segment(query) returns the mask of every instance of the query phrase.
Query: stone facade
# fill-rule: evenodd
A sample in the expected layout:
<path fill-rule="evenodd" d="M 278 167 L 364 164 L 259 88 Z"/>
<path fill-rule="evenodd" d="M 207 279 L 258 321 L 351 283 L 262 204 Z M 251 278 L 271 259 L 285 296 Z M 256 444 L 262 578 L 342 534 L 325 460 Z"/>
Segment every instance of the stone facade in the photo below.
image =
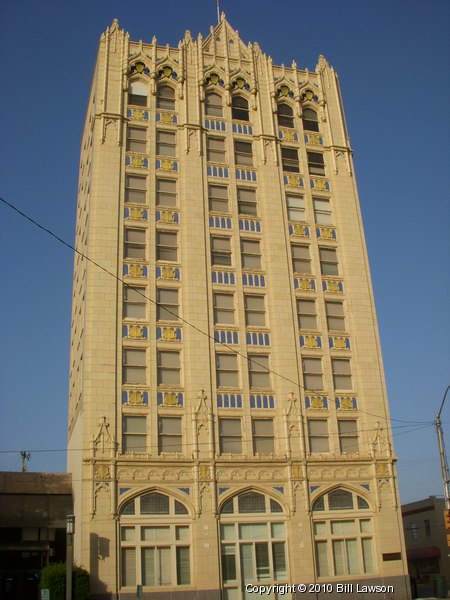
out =
<path fill-rule="evenodd" d="M 331 584 L 322 594 L 338 593 L 337 583 L 395 585 L 385 597 L 408 598 L 407 570 L 385 385 L 372 290 L 351 152 L 336 73 L 322 55 L 314 72 L 273 64 L 256 43 L 245 46 L 223 16 L 205 39 L 187 33 L 177 47 L 132 42 L 116 21 L 101 37 L 82 141 L 75 255 L 69 415 L 69 469 L 73 478 L 76 517 L 75 559 L 89 570 L 96 597 L 134 597 L 140 584 L 145 597 L 191 596 L 234 599 L 251 596 L 246 584 Z"/>

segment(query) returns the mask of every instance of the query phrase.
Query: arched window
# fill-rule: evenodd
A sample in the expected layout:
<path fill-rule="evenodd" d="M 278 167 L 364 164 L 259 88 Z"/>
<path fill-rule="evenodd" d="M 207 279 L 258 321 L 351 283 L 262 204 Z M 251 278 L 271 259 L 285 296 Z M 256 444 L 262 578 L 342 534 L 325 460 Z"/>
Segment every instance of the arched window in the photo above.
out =
<path fill-rule="evenodd" d="M 147 97 L 148 93 L 147 86 L 143 83 L 139 81 L 131 83 L 129 88 L 128 99 L 128 103 L 134 105 L 147 107 Z"/>
<path fill-rule="evenodd" d="M 182 586 L 191 584 L 191 533 L 190 520 L 186 506 L 173 497 L 157 492 L 151 492 L 132 499 L 125 503 L 120 510 L 120 586 L 123 591 L 135 591 L 137 585 L 142 585 L 149 590 L 166 586 Z"/>
<path fill-rule="evenodd" d="M 175 90 L 171 86 L 167 85 L 159 85 L 157 89 L 156 102 L 156 107 L 169 110 L 175 110 Z"/>
<path fill-rule="evenodd" d="M 305 108 L 303 111 L 303 115 L 302 118 L 304 130 L 309 131 L 319 132 L 319 126 L 317 114 L 315 111 L 309 108 Z"/>
<path fill-rule="evenodd" d="M 222 97 L 216 93 L 212 92 L 206 94 L 205 101 L 205 114 L 209 116 L 221 117 L 223 116 L 222 103 Z"/>
<path fill-rule="evenodd" d="M 236 600 L 246 597 L 245 592 L 246 583 L 267 585 L 288 583 L 288 561 L 286 539 L 286 521 L 281 504 L 268 496 L 252 490 L 233 497 L 223 504 L 220 513 L 220 533 L 222 576 L 222 587 L 225 598 Z"/>
<path fill-rule="evenodd" d="M 249 110 L 248 101 L 244 97 L 240 96 L 233 96 L 232 101 L 232 118 L 243 121 L 249 121 Z"/>
<path fill-rule="evenodd" d="M 278 104 L 278 122 L 279 126 L 293 128 L 294 126 L 293 110 L 291 106 L 283 102 Z"/>
<path fill-rule="evenodd" d="M 338 489 L 319 497 L 313 504 L 313 520 L 317 573 L 317 577 L 338 577 L 350 575 L 369 574 L 376 572 L 376 563 L 373 539 L 373 528 L 369 504 L 363 497 L 355 493 L 342 489 Z"/>

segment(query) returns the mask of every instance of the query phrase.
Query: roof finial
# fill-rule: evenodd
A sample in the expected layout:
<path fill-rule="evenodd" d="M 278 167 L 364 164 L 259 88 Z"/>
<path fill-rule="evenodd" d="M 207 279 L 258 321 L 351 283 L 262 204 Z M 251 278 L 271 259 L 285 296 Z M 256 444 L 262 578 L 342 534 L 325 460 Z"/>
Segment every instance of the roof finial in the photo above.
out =
<path fill-rule="evenodd" d="M 219 0 L 217 0 L 217 13 L 218 25 L 220 22 L 220 13 Z"/>

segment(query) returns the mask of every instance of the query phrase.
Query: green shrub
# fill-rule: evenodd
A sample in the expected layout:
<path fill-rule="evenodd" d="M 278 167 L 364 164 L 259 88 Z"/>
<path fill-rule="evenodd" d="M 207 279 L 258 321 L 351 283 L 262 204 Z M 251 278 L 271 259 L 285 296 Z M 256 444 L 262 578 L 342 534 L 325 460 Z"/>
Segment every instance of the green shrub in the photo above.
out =
<path fill-rule="evenodd" d="M 66 576 L 66 563 L 55 563 L 43 568 L 41 572 L 40 589 L 50 589 L 50 600 L 65 600 Z M 89 575 L 87 571 L 77 566 L 72 566 L 72 580 L 73 600 L 87 600 L 89 596 Z"/>

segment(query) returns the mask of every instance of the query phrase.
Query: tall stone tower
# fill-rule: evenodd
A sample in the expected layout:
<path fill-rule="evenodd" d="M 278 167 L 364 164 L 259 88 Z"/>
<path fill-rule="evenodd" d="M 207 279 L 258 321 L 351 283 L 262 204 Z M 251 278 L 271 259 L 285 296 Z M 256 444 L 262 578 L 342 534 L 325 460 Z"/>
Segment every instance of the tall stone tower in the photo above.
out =
<path fill-rule="evenodd" d="M 69 470 L 73 475 L 76 521 L 75 560 L 90 570 L 92 590 L 97 598 L 134 598 L 139 585 L 145 597 L 195 597 L 234 600 L 250 598 L 255 585 L 316 584 L 317 597 L 353 596 L 357 585 L 385 585 L 385 598 L 408 599 L 406 563 L 386 392 L 372 289 L 352 160 L 337 76 L 322 55 L 314 72 L 273 64 L 256 43 L 245 45 L 223 16 L 207 37 L 186 35 L 177 47 L 131 41 L 116 20 L 101 37 L 82 141 L 77 218 L 74 280 L 69 413 Z M 281 588 L 270 588 L 268 596 L 279 597 Z"/>

